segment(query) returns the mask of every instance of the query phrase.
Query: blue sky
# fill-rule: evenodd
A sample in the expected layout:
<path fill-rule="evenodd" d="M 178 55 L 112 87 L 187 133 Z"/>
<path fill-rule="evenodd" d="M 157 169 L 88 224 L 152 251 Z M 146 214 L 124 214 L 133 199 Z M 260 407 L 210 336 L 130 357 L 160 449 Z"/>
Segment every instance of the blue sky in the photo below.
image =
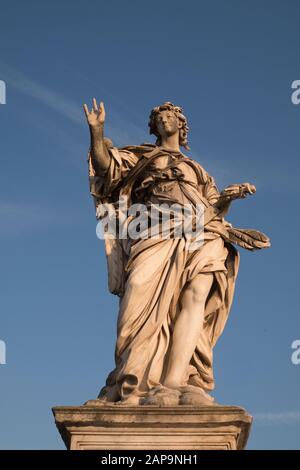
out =
<path fill-rule="evenodd" d="M 215 178 L 220 189 L 232 183 L 249 181 L 257 186 L 257 193 L 245 200 L 235 202 L 227 219 L 236 226 L 260 229 L 271 237 L 272 247 L 268 250 L 252 253 L 241 250 L 241 262 L 235 297 L 227 327 L 215 350 L 216 400 L 220 403 L 244 406 L 255 418 L 248 446 L 252 449 L 300 448 L 300 405 L 299 401 L 300 367 L 291 363 L 291 342 L 300 337 L 299 292 L 299 179 L 300 107 L 291 103 L 291 82 L 300 78 L 299 52 L 300 44 L 300 4 L 296 1 L 221 0 L 193 1 L 83 1 L 0 1 L 0 77 L 7 85 L 7 104 L 0 106 L 0 250 L 1 256 L 0 337 L 7 345 L 7 365 L 0 365 L 0 449 L 60 449 L 65 448 L 52 420 L 51 407 L 57 405 L 77 405 L 96 396 L 113 364 L 118 298 L 108 293 L 106 263 L 103 242 L 96 238 L 93 204 L 88 191 L 86 156 L 89 144 L 89 134 L 81 107 L 95 96 L 105 102 L 107 114 L 106 133 L 117 146 L 153 141 L 146 128 L 151 107 L 169 100 L 184 107 L 190 126 L 190 156 L 200 162 Z"/>

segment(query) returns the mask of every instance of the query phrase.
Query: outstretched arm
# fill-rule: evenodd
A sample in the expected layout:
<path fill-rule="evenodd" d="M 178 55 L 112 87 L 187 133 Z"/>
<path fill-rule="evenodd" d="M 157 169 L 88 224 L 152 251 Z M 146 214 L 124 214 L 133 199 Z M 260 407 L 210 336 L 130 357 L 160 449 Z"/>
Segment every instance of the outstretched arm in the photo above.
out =
<path fill-rule="evenodd" d="M 104 130 L 105 114 L 105 110 L 103 102 L 100 103 L 99 108 L 95 97 L 93 100 L 93 106 L 90 112 L 86 104 L 83 106 L 89 127 L 90 131 L 91 141 L 91 157 L 93 166 L 98 174 L 102 174 L 105 173 L 109 166 L 110 162 L 110 156 L 104 141 Z"/>
<path fill-rule="evenodd" d="M 218 201 L 213 205 L 222 211 L 222 217 L 228 212 L 231 202 L 235 199 L 240 199 L 244 198 L 249 194 L 255 194 L 256 190 L 255 186 L 249 183 L 244 183 L 240 184 L 234 184 L 227 187 L 221 192 Z"/>

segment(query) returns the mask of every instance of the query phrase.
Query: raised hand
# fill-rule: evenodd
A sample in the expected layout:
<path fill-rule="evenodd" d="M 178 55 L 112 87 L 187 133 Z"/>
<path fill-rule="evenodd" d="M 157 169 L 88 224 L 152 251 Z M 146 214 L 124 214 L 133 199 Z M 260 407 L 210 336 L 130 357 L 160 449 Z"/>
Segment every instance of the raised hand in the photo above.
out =
<path fill-rule="evenodd" d="M 105 112 L 104 103 L 100 101 L 99 108 L 95 98 L 93 98 L 93 106 L 90 112 L 86 104 L 83 105 L 84 110 L 87 120 L 88 123 L 91 128 L 101 128 L 104 126 L 105 118 Z"/>

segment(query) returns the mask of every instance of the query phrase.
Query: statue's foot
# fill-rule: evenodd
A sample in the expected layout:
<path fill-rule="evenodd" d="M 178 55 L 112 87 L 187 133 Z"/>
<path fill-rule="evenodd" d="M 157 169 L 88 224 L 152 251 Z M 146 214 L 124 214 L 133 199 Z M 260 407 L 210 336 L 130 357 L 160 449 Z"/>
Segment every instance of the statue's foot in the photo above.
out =
<path fill-rule="evenodd" d="M 180 392 L 177 390 L 169 388 L 162 386 L 157 386 L 150 390 L 145 397 L 140 400 L 140 404 L 143 405 L 168 406 L 176 406 L 179 404 Z"/>
<path fill-rule="evenodd" d="M 98 398 L 96 399 L 89 400 L 84 403 L 85 406 L 97 406 L 95 407 L 102 406 L 112 405 L 115 403 L 108 402 L 106 399 Z"/>
<path fill-rule="evenodd" d="M 181 393 L 179 403 L 181 405 L 204 406 L 211 406 L 216 405 L 214 398 L 204 391 L 202 388 L 190 385 L 186 385 L 188 386 L 183 386 L 179 389 Z"/>
<path fill-rule="evenodd" d="M 132 393 L 125 398 L 119 399 L 115 401 L 108 400 L 107 396 L 100 397 L 95 400 L 90 400 L 84 403 L 84 405 L 91 406 L 111 406 L 115 405 L 134 406 L 138 406 L 140 403 L 140 396 L 136 395 Z"/>
<path fill-rule="evenodd" d="M 132 393 L 127 396 L 128 397 L 123 397 L 122 400 L 116 402 L 117 405 L 130 406 L 138 406 L 140 403 L 140 396 L 137 395 L 133 393 Z"/>

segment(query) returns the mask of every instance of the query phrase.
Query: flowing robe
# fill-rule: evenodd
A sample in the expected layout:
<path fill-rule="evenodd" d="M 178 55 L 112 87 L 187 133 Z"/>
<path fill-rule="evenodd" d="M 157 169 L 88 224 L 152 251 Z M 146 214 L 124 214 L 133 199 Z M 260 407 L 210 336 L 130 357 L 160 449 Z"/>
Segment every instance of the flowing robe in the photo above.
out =
<path fill-rule="evenodd" d="M 239 262 L 239 253 L 229 241 L 227 229 L 232 226 L 221 217 L 216 216 L 205 227 L 203 243 L 197 250 L 187 251 L 185 238 L 105 239 L 108 268 L 109 290 L 120 296 L 115 355 L 115 369 L 109 374 L 106 383 L 99 396 L 108 401 L 126 400 L 131 394 L 143 396 L 152 388 L 162 383 L 166 369 L 172 338 L 172 332 L 181 307 L 181 297 L 185 286 L 200 273 L 213 273 L 213 284 L 205 303 L 204 325 L 195 350 L 184 378 L 183 385 L 195 385 L 208 391 L 214 388 L 213 366 L 213 348 L 224 328 L 231 307 Z M 89 157 L 90 190 L 97 208 L 102 201 L 114 203 L 125 194 L 130 202 L 141 202 L 149 204 L 170 202 L 195 205 L 199 203 L 208 208 L 218 200 L 219 194 L 213 178 L 195 161 L 179 152 L 170 152 L 149 143 L 141 146 L 119 149 L 112 147 L 108 149 L 111 158 L 109 168 L 102 174 L 97 174 Z"/>

